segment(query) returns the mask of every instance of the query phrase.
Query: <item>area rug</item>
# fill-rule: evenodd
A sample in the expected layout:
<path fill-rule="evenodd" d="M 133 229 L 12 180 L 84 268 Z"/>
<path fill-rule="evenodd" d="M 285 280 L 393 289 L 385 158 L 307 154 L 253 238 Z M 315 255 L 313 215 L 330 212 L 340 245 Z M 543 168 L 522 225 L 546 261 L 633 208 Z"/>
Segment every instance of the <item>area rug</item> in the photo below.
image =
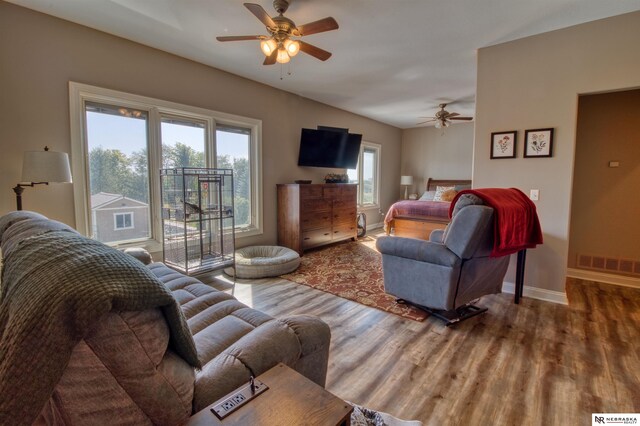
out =
<path fill-rule="evenodd" d="M 354 409 L 351 415 L 350 422 L 351 420 L 350 426 L 421 426 L 424 424 L 419 421 L 407 421 L 396 418 L 387 413 L 372 410 L 347 401 Z"/>
<path fill-rule="evenodd" d="M 423 321 L 429 314 L 412 306 L 397 304 L 394 296 L 386 294 L 384 291 L 381 254 L 375 249 L 375 237 L 367 236 L 355 242 L 351 241 L 333 245 L 319 249 L 305 252 L 301 259 L 300 267 L 292 273 L 281 276 L 285 279 L 330 293 L 353 301 L 407 318 L 418 321 Z"/>

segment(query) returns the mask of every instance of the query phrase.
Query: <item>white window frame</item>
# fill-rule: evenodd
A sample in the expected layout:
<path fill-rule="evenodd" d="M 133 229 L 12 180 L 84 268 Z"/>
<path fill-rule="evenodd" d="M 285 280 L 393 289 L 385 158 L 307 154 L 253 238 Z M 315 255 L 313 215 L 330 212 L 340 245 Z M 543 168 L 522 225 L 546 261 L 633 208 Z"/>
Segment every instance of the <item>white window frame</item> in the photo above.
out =
<path fill-rule="evenodd" d="M 356 167 L 357 173 L 358 189 L 357 202 L 359 208 L 366 209 L 380 208 L 380 183 L 381 159 L 382 145 L 372 142 L 362 141 L 358 159 L 358 163 Z M 374 150 L 376 153 L 376 161 L 374 173 L 375 190 L 374 193 L 374 202 L 365 204 L 363 201 L 364 196 L 363 173 L 363 167 L 361 167 L 364 162 L 364 153 L 365 149 Z"/>
<path fill-rule="evenodd" d="M 160 177 L 158 171 L 162 166 L 161 140 L 161 116 L 174 116 L 205 121 L 207 125 L 208 139 L 211 143 L 211 148 L 207 154 L 210 164 L 214 164 L 216 144 L 215 134 L 216 124 L 248 128 L 251 132 L 249 159 L 251 175 L 251 226 L 236 229 L 236 238 L 243 238 L 263 234 L 262 150 L 262 120 L 255 119 L 133 94 L 70 81 L 69 86 L 72 173 L 74 177 L 74 196 L 76 228 L 79 232 L 87 236 L 91 235 L 91 216 L 86 122 L 85 103 L 90 102 L 102 103 L 146 111 L 148 115 L 148 143 L 150 191 L 149 195 L 151 230 L 151 238 L 144 241 L 142 245 L 151 251 L 160 251 L 162 247 L 162 230 L 160 198 Z M 129 245 L 141 245 L 140 241 L 113 244 L 122 247 Z"/>
<path fill-rule="evenodd" d="M 126 230 L 135 228 L 134 220 L 134 216 L 133 212 L 120 212 L 118 213 L 113 213 L 114 221 L 114 231 Z M 131 226 L 126 227 L 128 226 L 118 227 L 117 224 L 117 216 L 124 216 L 129 215 L 131 218 L 130 223 L 131 221 Z M 126 220 L 123 219 L 123 224 L 127 225 L 126 224 Z"/>

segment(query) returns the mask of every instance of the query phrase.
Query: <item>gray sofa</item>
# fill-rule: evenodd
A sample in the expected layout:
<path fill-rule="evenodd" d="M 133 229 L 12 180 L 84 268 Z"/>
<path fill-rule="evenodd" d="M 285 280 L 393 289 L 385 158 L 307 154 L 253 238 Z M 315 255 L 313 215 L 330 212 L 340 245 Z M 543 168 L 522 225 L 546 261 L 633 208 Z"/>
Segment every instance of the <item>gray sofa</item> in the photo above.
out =
<path fill-rule="evenodd" d="M 187 362 L 176 349 L 175 330 L 179 325 L 171 323 L 165 307 L 146 308 L 145 300 L 136 301 L 143 309 L 123 310 L 117 306 L 130 306 L 115 298 L 109 299 L 110 307 L 80 336 L 62 335 L 78 330 L 78 300 L 52 300 L 51 310 L 62 311 L 62 315 L 50 320 L 52 333 L 62 333 L 52 341 L 63 353 L 65 342 L 74 342 L 60 375 L 55 373 L 53 387 L 45 402 L 36 398 L 48 371 L 52 371 L 47 364 L 60 357 L 55 349 L 42 357 L 40 343 L 33 343 L 33 354 L 43 365 L 29 365 L 28 371 L 39 371 L 39 377 L 19 377 L 10 371 L 25 371 L 24 366 L 10 366 L 10 356 L 0 358 L 0 424 L 54 424 L 78 425 L 99 424 L 181 424 L 195 413 L 257 375 L 282 362 L 323 386 L 327 372 L 330 331 L 328 325 L 314 316 L 294 316 L 276 319 L 241 303 L 228 293 L 218 291 L 194 278 L 183 275 L 158 262 L 146 266 L 129 256 L 116 250 L 97 247 L 95 242 L 80 236 L 67 226 L 31 212 L 14 212 L 0 218 L 0 240 L 4 258 L 0 313 L 10 313 L 0 317 L 0 334 L 4 348 L 16 345 L 13 313 L 24 311 L 18 303 L 26 298 L 20 292 L 29 291 L 28 278 L 40 274 L 44 280 L 50 279 L 66 285 L 64 277 L 80 276 L 79 292 L 91 291 L 91 281 L 102 282 L 92 269 L 84 266 L 97 257 L 93 254 L 80 261 L 64 257 L 72 250 L 98 250 L 102 259 L 113 259 L 126 267 L 127 272 L 119 275 L 115 287 L 118 292 L 137 292 L 133 276 L 152 277 L 146 281 L 160 280 L 159 288 L 174 297 L 169 301 L 179 307 L 197 350 L 197 361 Z M 38 251 L 38 239 L 52 241 L 60 245 L 59 262 L 54 249 L 49 264 L 45 258 L 38 266 L 27 260 Z M 62 276 L 56 268 L 60 262 L 70 263 Z M 27 318 L 20 321 L 42 325 L 40 318 Z M 20 253 L 30 247 L 36 250 L 26 254 Z M 9 407 L 18 407 L 25 412 L 20 413 Z M 109 266 L 102 265 L 103 276 Z M 36 383 L 33 389 L 28 389 L 29 383 Z M 53 272 L 43 272 L 45 266 Z M 15 282 L 4 281 L 7 276 Z M 97 312 L 104 306 L 97 304 Z M 50 314 L 39 310 L 43 316 Z M 13 334 L 15 340 L 7 340 Z M 25 280 L 25 284 L 14 281 Z"/>
<path fill-rule="evenodd" d="M 464 194 L 458 200 L 454 208 L 451 222 L 446 229 L 433 231 L 429 241 L 398 237 L 382 237 L 377 240 L 377 248 L 382 254 L 385 291 L 404 301 L 426 308 L 433 312 L 442 311 L 446 320 L 458 320 L 469 312 L 461 312 L 474 300 L 482 296 L 501 292 L 502 284 L 508 265 L 509 257 L 489 257 L 493 247 L 494 230 L 493 209 L 484 205 L 481 199 L 471 194 Z"/>

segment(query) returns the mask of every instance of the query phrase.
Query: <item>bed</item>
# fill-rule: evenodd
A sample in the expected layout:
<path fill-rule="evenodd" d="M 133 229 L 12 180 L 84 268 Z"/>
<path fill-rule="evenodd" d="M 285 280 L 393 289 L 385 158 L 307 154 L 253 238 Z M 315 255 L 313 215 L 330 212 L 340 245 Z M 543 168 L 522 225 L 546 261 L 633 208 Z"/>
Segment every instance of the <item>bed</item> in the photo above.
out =
<path fill-rule="evenodd" d="M 385 230 L 388 236 L 393 232 L 393 235 L 398 236 L 428 240 L 431 231 L 435 229 L 443 229 L 449 222 L 448 211 L 451 202 L 409 200 L 404 200 L 398 202 L 391 206 L 385 218 Z M 471 180 L 434 179 L 429 178 L 426 183 L 425 191 L 435 191 L 438 186 L 454 187 L 458 190 L 467 189 L 471 188 Z"/>

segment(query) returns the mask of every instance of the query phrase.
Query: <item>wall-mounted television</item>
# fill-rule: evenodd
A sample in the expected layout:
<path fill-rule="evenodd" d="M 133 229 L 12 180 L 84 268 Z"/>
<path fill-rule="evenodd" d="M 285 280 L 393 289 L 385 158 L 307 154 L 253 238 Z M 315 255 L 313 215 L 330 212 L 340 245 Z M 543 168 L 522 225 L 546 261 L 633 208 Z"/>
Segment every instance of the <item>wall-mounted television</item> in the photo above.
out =
<path fill-rule="evenodd" d="M 298 166 L 356 169 L 359 154 L 362 135 L 358 134 L 353 134 L 343 131 L 323 130 L 307 129 L 303 128 L 301 132 L 300 146 Z"/>

